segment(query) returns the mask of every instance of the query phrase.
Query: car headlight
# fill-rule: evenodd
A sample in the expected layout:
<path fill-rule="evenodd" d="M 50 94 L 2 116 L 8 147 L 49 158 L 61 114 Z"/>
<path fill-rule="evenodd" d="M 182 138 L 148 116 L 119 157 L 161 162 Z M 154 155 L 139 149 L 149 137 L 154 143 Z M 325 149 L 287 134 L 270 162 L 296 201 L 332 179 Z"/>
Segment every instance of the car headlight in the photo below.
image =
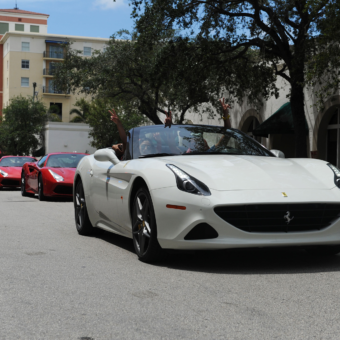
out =
<path fill-rule="evenodd" d="M 7 173 L 2 170 L 0 170 L 0 173 L 3 177 L 7 177 L 8 175 L 8 173 Z"/>
<path fill-rule="evenodd" d="M 337 187 L 338 186 L 340 189 L 340 169 L 330 163 L 326 164 L 331 168 L 334 173 L 335 177 L 334 175 L 334 181 Z"/>
<path fill-rule="evenodd" d="M 49 168 L 49 171 L 56 181 L 59 182 L 64 181 L 64 178 L 61 176 L 57 174 L 51 170 Z"/>
<path fill-rule="evenodd" d="M 171 164 L 166 164 L 166 165 L 175 175 L 178 189 L 188 193 L 199 195 L 208 196 L 212 195 L 209 189 L 205 184 L 193 177 L 188 174 L 176 166 Z"/>

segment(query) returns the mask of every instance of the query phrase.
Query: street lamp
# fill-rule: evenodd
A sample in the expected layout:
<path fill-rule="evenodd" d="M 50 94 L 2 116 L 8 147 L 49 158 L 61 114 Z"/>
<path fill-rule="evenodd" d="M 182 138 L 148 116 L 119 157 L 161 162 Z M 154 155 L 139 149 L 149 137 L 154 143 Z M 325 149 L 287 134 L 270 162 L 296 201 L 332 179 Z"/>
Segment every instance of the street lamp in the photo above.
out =
<path fill-rule="evenodd" d="M 36 82 L 33 82 L 33 101 L 34 103 L 34 98 L 36 94 L 36 91 L 35 91 L 37 84 Z"/>

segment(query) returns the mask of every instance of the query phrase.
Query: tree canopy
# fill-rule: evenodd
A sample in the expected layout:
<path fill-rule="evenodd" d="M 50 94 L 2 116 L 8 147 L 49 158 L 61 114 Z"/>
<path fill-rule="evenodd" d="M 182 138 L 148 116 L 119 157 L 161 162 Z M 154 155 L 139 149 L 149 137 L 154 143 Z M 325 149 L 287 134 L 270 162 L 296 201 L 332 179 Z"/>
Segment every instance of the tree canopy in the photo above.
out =
<path fill-rule="evenodd" d="M 92 139 L 91 146 L 98 149 L 108 147 L 114 144 L 120 143 L 119 133 L 115 124 L 110 119 L 110 115 L 108 110 L 114 107 L 124 127 L 125 131 L 127 131 L 134 127 L 144 124 L 146 120 L 143 116 L 137 113 L 137 109 L 131 103 L 121 102 L 117 100 L 99 98 L 87 104 L 87 116 L 86 120 L 91 128 L 89 135 Z M 85 103 L 79 103 L 83 105 Z"/>
<path fill-rule="evenodd" d="M 33 102 L 32 98 L 28 97 L 19 96 L 11 99 L 9 105 L 3 109 L 3 116 L 1 116 L 0 133 L 0 148 L 2 153 L 14 155 L 30 155 L 41 146 L 41 142 L 40 137 L 44 128 L 47 119 L 46 108 L 43 103 L 37 100 Z"/>
<path fill-rule="evenodd" d="M 70 89 L 74 93 L 80 92 L 95 98 L 113 99 L 122 102 L 134 104 L 138 112 L 157 125 L 163 123 L 158 115 L 172 109 L 176 123 L 182 123 L 185 119 L 185 115 L 189 109 L 204 114 L 214 115 L 219 104 L 218 99 L 226 89 L 237 98 L 247 96 L 250 100 L 259 101 L 260 97 L 266 97 L 275 92 L 275 86 L 259 86 L 262 81 L 273 84 L 273 72 L 258 62 L 257 54 L 252 51 L 247 52 L 248 59 L 239 60 L 230 65 L 214 44 L 204 44 L 200 41 L 188 39 L 178 39 L 174 30 L 160 32 L 146 42 L 143 35 L 122 31 L 112 37 L 104 52 L 93 51 L 93 56 L 89 58 L 83 58 L 77 50 L 72 49 L 72 44 L 68 45 L 64 64 L 58 64 L 55 74 L 55 83 L 57 87 L 66 91 Z M 210 58 L 206 52 L 208 48 L 211 53 Z M 204 107 L 200 105 L 206 103 Z"/>
<path fill-rule="evenodd" d="M 132 0 L 133 8 L 133 15 L 137 20 L 138 33 L 147 41 L 158 32 L 162 32 L 176 28 L 183 32 L 182 39 L 189 37 L 199 42 L 201 46 L 206 46 L 206 60 L 212 59 L 213 63 L 226 65 L 234 71 L 238 62 L 246 60 L 252 62 L 252 52 L 256 53 L 258 62 L 265 69 L 271 69 L 274 75 L 284 78 L 291 86 L 290 99 L 292 109 L 295 131 L 296 157 L 307 157 L 307 143 L 304 131 L 305 126 L 304 97 L 303 90 L 307 83 L 313 86 L 323 75 L 324 86 L 334 90 L 336 83 L 336 77 L 329 77 L 338 66 L 339 54 L 333 54 L 339 41 L 339 16 L 340 2 L 335 0 L 196 0 Z M 273 82 L 267 81 L 260 76 L 259 80 L 264 80 L 261 87 L 273 88 Z M 245 68 L 240 71 L 245 77 L 249 70 Z M 332 64 L 328 58 L 332 53 Z M 267 89 L 267 93 L 278 93 Z"/>

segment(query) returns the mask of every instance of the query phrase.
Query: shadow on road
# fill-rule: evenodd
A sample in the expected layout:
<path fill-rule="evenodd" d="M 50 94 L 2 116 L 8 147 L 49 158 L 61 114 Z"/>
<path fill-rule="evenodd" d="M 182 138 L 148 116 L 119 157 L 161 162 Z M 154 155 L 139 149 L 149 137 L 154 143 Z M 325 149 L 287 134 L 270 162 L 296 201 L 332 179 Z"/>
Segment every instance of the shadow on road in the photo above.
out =
<path fill-rule="evenodd" d="M 333 272 L 340 271 L 340 255 L 334 256 L 312 256 L 301 248 L 253 248 L 251 249 L 235 249 L 212 251 L 167 251 L 163 259 L 152 265 L 162 267 L 166 267 L 170 269 L 220 274 L 236 274 L 240 275 L 267 274 L 285 274 L 304 273 Z M 134 249 L 132 240 L 103 230 L 98 230 L 96 237 L 113 245 L 134 253 Z"/>
<path fill-rule="evenodd" d="M 132 241 L 132 239 L 125 237 L 112 233 L 106 231 L 98 228 L 94 236 L 95 237 L 125 250 L 135 253 L 134 248 Z"/>
<path fill-rule="evenodd" d="M 261 274 L 281 274 L 304 273 L 331 272 L 340 271 L 340 256 L 313 256 L 300 248 L 269 248 L 265 249 L 236 249 L 213 251 L 197 251 L 193 253 L 188 253 L 184 252 L 178 253 L 173 253 L 157 265 L 167 267 L 172 269 L 201 272 L 221 274 L 242 274 L 246 275 Z"/>

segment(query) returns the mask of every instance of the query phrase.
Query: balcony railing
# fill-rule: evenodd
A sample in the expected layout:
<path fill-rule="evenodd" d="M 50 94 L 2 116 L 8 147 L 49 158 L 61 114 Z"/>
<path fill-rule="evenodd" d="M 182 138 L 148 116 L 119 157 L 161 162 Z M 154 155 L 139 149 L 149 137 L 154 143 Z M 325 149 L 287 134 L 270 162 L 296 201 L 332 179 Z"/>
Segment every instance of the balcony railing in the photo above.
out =
<path fill-rule="evenodd" d="M 43 57 L 46 58 L 63 59 L 65 58 L 65 54 L 64 52 L 52 51 L 44 51 L 43 53 Z"/>
<path fill-rule="evenodd" d="M 44 68 L 43 71 L 43 75 L 48 75 L 53 76 L 55 73 L 55 68 Z"/>
<path fill-rule="evenodd" d="M 55 87 L 49 86 L 43 86 L 43 93 L 54 94 L 62 94 L 69 95 L 70 93 L 70 91 L 66 91 L 66 93 L 62 91 L 57 90 Z"/>

